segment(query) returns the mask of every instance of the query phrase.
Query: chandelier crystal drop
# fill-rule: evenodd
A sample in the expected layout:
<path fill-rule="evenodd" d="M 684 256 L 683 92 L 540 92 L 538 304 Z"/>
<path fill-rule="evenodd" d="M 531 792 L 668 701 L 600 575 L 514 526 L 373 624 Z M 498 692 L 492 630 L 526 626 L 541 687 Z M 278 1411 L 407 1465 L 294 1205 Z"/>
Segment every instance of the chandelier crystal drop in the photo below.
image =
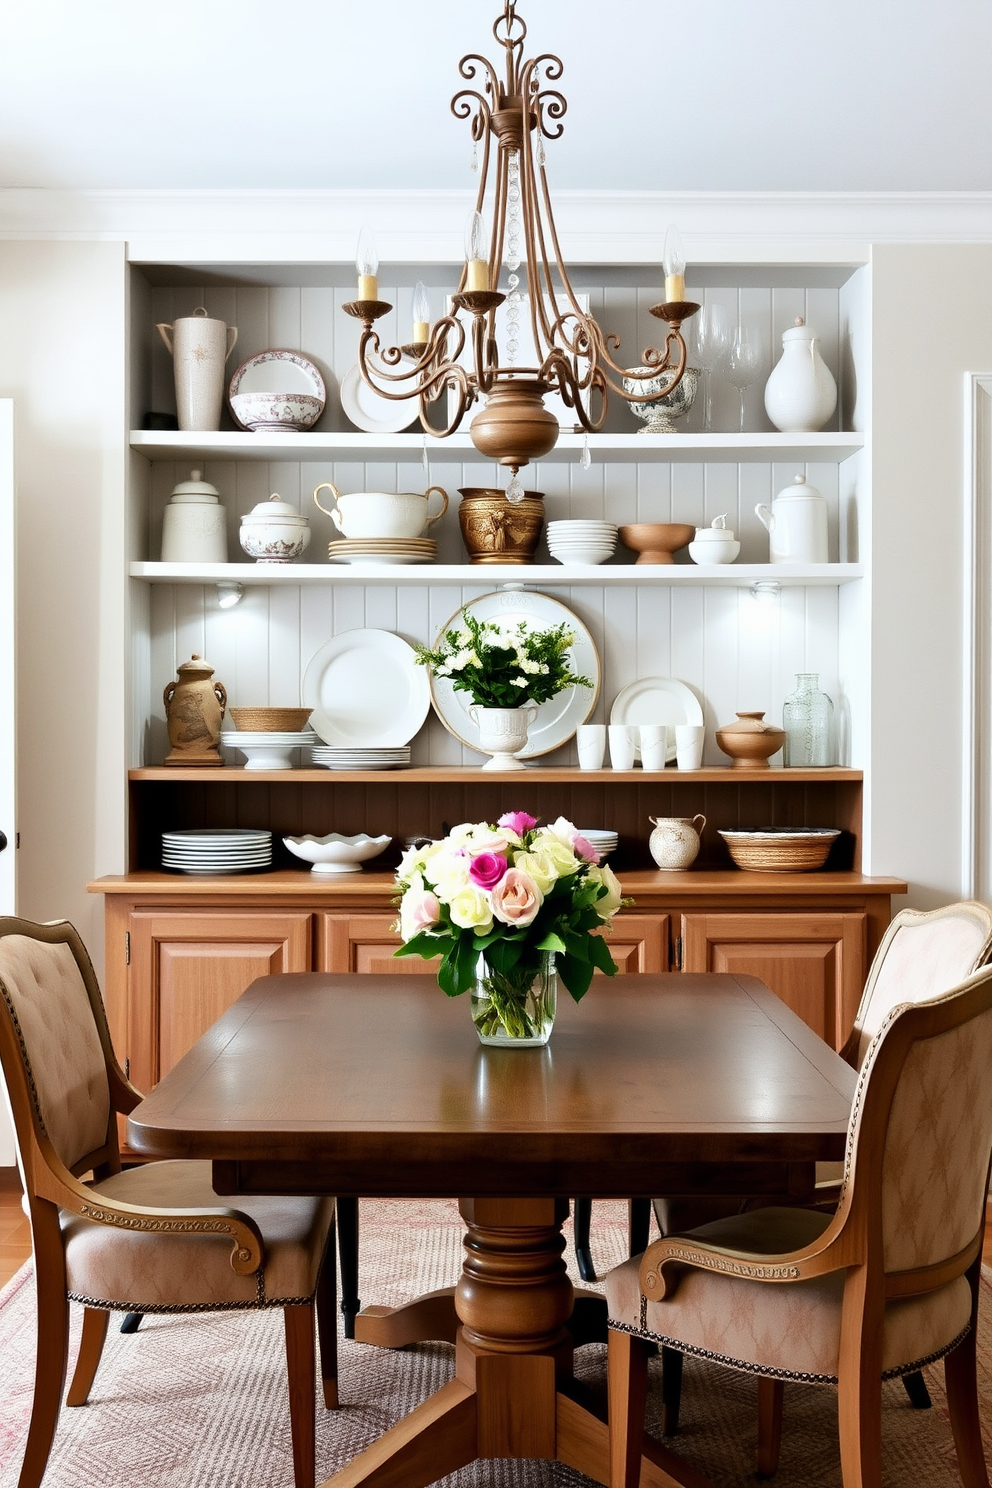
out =
<path fill-rule="evenodd" d="M 561 252 L 545 167 L 545 142 L 560 138 L 568 102 L 554 85 L 564 73 L 562 61 L 550 52 L 524 59 L 527 29 L 514 0 L 506 0 L 492 32 L 504 52 L 502 73 L 483 56 L 469 53 L 458 64 L 465 85 L 451 100 L 454 117 L 469 121 L 478 187 L 466 234 L 466 263 L 447 313 L 431 324 L 416 318 L 412 342 L 399 346 L 382 346 L 374 323 L 393 308 L 378 299 L 375 250 L 365 233 L 358 256 L 359 296 L 343 308 L 363 324 L 358 355 L 362 378 L 382 396 L 396 401 L 418 395 L 420 421 L 426 433 L 442 439 L 456 431 L 471 409 L 470 436 L 480 453 L 510 468 L 509 499 L 522 499 L 519 468 L 549 452 L 557 442 L 561 424 L 543 400 L 556 395 L 586 435 L 603 427 L 610 391 L 630 402 L 655 403 L 675 390 L 686 368 L 686 348 L 680 327 L 700 306 L 684 299 L 684 259 L 677 231 L 666 244 L 666 295 L 650 312 L 668 326 L 662 347 L 645 349 L 633 370 L 615 361 L 620 339 L 603 331 L 575 294 Z M 504 344 L 499 344 L 496 311 L 507 303 L 499 322 Z M 498 288 L 505 268 L 506 293 Z"/>

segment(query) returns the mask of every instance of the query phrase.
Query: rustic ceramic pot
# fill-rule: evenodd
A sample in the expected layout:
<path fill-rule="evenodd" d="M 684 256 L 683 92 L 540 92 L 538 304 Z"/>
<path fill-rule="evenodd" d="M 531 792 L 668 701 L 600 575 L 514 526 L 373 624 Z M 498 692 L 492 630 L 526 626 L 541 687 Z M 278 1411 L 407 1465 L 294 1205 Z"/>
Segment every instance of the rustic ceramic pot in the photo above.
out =
<path fill-rule="evenodd" d="M 732 758 L 733 768 L 748 769 L 769 769 L 768 759 L 781 748 L 785 741 L 785 730 L 764 721 L 764 711 L 744 712 L 737 713 L 737 722 L 725 726 L 716 732 L 716 739 L 721 750 Z"/>
<path fill-rule="evenodd" d="M 532 562 L 540 538 L 544 520 L 542 493 L 527 491 L 520 502 L 510 503 L 502 490 L 482 488 L 460 488 L 461 501 L 458 512 L 459 523 L 465 548 L 473 565 L 495 563 L 522 564 Z"/>
<path fill-rule="evenodd" d="M 656 864 L 660 869 L 671 871 L 687 870 L 697 857 L 701 846 L 701 834 L 706 822 L 705 816 L 698 814 L 691 818 L 648 818 L 655 825 L 649 839 L 649 849 Z"/>
<path fill-rule="evenodd" d="M 195 652 L 190 660 L 177 667 L 178 681 L 169 682 L 163 694 L 171 750 L 164 763 L 168 765 L 193 766 L 222 766 L 223 762 L 218 749 L 224 712 L 227 704 L 227 693 L 222 683 L 213 681 L 213 668 Z"/>

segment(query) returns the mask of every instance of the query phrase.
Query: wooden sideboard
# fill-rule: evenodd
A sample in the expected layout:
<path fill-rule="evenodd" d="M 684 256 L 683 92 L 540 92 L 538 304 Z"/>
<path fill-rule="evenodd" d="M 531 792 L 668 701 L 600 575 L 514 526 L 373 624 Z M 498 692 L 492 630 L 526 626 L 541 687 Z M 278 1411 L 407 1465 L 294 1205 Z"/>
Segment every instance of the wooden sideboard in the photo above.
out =
<path fill-rule="evenodd" d="M 368 871 L 329 881 L 289 868 L 259 876 L 191 877 L 151 870 L 104 878 L 89 885 L 106 899 L 106 998 L 115 1044 L 139 1089 L 150 1089 L 256 976 L 271 973 L 315 970 L 401 975 L 426 968 L 419 958 L 394 959 L 396 915 L 392 874 Z M 823 1038 L 839 1049 L 851 1025 L 871 957 L 890 918 L 891 895 L 906 892 L 904 882 L 843 871 L 806 874 L 748 873 L 733 869 L 678 872 L 634 869 L 619 871 L 623 890 L 636 902 L 617 916 L 609 944 L 623 972 L 726 971 L 758 975 Z M 599 980 L 589 995 L 609 996 L 609 984 Z"/>

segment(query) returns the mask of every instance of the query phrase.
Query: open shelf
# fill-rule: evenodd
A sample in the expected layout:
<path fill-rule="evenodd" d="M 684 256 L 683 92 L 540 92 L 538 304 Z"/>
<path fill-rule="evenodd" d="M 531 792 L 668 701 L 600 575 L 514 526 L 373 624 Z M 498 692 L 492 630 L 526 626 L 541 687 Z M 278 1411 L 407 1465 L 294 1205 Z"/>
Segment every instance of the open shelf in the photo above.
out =
<path fill-rule="evenodd" d="M 292 433 L 272 435 L 227 431 L 207 432 L 134 430 L 130 436 L 131 448 L 154 460 L 288 460 L 312 461 L 417 462 L 423 457 L 423 432 L 391 434 L 343 433 Z M 587 436 L 590 453 L 597 462 L 648 462 L 656 460 L 697 463 L 724 462 L 842 462 L 864 447 L 864 435 L 854 432 L 788 433 L 726 433 L 678 433 L 673 435 L 595 434 Z M 430 462 L 482 461 L 467 431 L 442 438 L 427 437 L 427 454 Z M 546 461 L 564 462 L 578 460 L 587 439 L 583 433 L 561 433 L 554 449 L 542 458 Z"/>
<path fill-rule="evenodd" d="M 625 783 L 765 785 L 777 783 L 808 784 L 861 783 L 863 771 L 845 767 L 808 768 L 796 767 L 761 770 L 736 769 L 731 766 L 705 767 L 695 771 L 680 771 L 674 768 L 651 772 L 639 768 L 627 771 L 607 769 L 584 771 L 572 766 L 527 766 L 525 771 L 492 771 L 470 766 L 416 767 L 377 771 L 346 771 L 306 768 L 271 771 L 250 770 L 233 766 L 199 768 L 153 766 L 130 769 L 128 779 L 137 782 L 148 782 L 232 784 L 377 783 L 386 786 L 415 786 L 431 784 L 555 783 L 595 785 Z"/>

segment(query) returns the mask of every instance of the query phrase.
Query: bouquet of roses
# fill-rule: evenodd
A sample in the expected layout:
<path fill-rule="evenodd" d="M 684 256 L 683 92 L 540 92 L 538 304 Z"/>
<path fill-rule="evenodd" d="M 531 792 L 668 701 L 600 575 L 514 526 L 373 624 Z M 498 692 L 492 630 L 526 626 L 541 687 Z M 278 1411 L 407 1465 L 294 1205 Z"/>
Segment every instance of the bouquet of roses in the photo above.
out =
<path fill-rule="evenodd" d="M 406 852 L 396 873 L 401 892 L 399 930 L 405 943 L 394 954 L 442 958 L 437 981 L 448 996 L 460 995 L 475 984 L 481 956 L 485 960 L 486 992 L 504 1025 L 511 1034 L 526 1021 L 526 996 L 547 954 L 555 955 L 558 975 L 576 1002 L 587 992 L 595 967 L 610 976 L 618 970 L 601 935 L 592 933 L 609 925 L 623 901 L 616 876 L 572 824 L 562 817 L 545 828 L 524 811 L 503 814 L 496 826 L 485 823 L 456 825 L 444 839 Z"/>

